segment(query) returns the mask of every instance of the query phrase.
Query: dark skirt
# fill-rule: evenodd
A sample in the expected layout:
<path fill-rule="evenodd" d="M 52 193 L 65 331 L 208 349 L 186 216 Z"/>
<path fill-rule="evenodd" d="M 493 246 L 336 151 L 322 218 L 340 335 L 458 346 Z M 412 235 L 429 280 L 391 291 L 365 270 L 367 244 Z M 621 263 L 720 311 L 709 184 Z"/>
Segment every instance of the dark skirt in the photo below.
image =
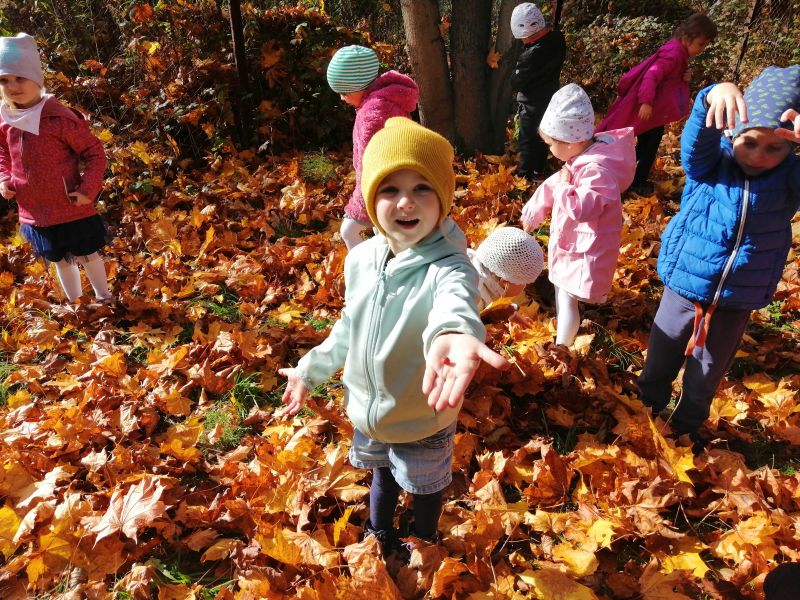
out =
<path fill-rule="evenodd" d="M 71 261 L 78 256 L 88 256 L 98 251 L 113 240 L 111 232 L 107 229 L 103 220 L 98 214 L 66 223 L 43 227 L 26 224 L 21 224 L 20 229 L 22 235 L 33 247 L 36 255 L 42 257 L 51 262 L 57 262 L 65 259 Z"/>

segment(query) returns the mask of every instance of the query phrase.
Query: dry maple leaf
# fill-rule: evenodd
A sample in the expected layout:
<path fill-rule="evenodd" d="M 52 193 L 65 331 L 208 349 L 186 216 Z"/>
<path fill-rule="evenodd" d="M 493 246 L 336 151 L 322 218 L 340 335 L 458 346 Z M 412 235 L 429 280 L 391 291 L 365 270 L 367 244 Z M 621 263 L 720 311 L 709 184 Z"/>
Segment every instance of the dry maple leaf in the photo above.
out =
<path fill-rule="evenodd" d="M 105 537 L 120 532 L 137 542 L 137 532 L 140 528 L 148 526 L 166 513 L 167 505 L 159 499 L 165 488 L 157 477 L 146 476 L 133 486 L 123 495 L 122 489 L 118 487 L 114 490 L 109 507 L 98 523 L 89 529 L 97 535 L 95 544 Z"/>

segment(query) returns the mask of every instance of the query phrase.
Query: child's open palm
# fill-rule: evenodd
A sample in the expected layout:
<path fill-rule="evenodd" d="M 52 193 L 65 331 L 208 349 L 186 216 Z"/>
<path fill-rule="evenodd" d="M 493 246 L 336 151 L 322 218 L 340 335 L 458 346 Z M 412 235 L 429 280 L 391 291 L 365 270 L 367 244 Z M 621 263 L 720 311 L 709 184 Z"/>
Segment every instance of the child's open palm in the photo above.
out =
<path fill-rule="evenodd" d="M 439 335 L 432 343 L 427 356 L 422 390 L 428 397 L 428 404 L 437 411 L 459 406 L 466 390 L 482 360 L 497 369 L 504 370 L 509 367 L 508 361 L 500 355 L 491 350 L 474 336 L 466 334 L 451 333 Z"/>
<path fill-rule="evenodd" d="M 293 368 L 279 369 L 278 373 L 283 376 L 287 377 L 287 383 L 286 388 L 282 397 L 282 401 L 286 406 L 281 412 L 282 415 L 293 415 L 298 412 L 305 406 L 308 394 L 308 390 L 304 383 L 298 374 L 297 370 Z"/>

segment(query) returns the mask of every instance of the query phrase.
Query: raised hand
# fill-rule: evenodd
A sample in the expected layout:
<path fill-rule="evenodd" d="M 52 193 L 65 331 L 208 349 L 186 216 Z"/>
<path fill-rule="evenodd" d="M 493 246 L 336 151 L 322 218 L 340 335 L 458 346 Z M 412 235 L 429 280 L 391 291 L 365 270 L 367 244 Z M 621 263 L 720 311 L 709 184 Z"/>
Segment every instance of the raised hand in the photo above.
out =
<path fill-rule="evenodd" d="M 742 92 L 735 84 L 728 82 L 716 84 L 705 97 L 709 108 L 706 118 L 706 127 L 716 127 L 716 129 L 731 129 L 735 126 L 737 113 L 742 122 L 748 122 L 746 106 Z"/>

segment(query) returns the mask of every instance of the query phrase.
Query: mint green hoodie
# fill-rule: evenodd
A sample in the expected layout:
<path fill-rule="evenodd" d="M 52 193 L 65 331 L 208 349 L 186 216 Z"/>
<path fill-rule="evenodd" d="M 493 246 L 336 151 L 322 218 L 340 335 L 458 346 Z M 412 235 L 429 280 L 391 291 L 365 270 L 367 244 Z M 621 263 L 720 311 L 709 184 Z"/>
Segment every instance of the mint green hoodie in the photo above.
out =
<path fill-rule="evenodd" d="M 303 356 L 296 368 L 308 389 L 312 389 L 325 381 L 344 365 L 346 413 L 358 430 L 376 440 L 389 443 L 409 442 L 424 439 L 452 423 L 457 417 L 459 407 L 437 412 L 428 406 L 422 387 L 426 354 L 437 335 L 447 332 L 470 334 L 483 341 L 486 332 L 477 310 L 478 276 L 466 255 L 466 237 L 450 218 L 417 245 L 389 259 L 390 252 L 384 237 L 379 235 L 353 248 L 345 260 L 345 307 L 326 340 Z"/>

